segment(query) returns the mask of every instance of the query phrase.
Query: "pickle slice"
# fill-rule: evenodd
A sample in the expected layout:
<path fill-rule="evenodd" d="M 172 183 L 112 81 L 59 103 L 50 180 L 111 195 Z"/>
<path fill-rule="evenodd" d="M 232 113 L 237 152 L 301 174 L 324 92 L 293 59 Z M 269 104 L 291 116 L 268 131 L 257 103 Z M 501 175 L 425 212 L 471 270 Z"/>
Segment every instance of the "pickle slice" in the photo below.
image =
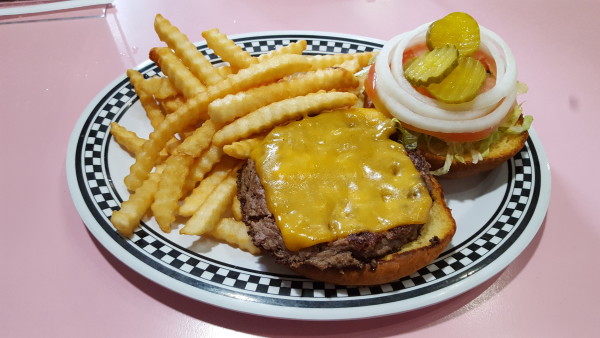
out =
<path fill-rule="evenodd" d="M 458 64 L 458 51 L 456 47 L 452 45 L 447 45 L 440 48 L 436 48 L 414 59 L 405 70 L 405 78 L 414 86 L 426 86 L 433 83 L 440 83 Z"/>
<path fill-rule="evenodd" d="M 471 57 L 460 58 L 458 66 L 439 83 L 429 85 L 427 88 L 432 95 L 437 99 L 446 103 L 458 103 L 467 102 L 475 98 L 479 92 L 486 78 L 486 72 L 485 68 L 481 62 Z"/>
<path fill-rule="evenodd" d="M 480 43 L 480 29 L 476 20 L 468 14 L 460 12 L 454 12 L 441 19 L 434 22 L 429 26 L 426 37 L 426 44 L 430 50 L 450 44 L 455 45 L 459 52 L 460 56 L 471 56 L 478 50 Z"/>

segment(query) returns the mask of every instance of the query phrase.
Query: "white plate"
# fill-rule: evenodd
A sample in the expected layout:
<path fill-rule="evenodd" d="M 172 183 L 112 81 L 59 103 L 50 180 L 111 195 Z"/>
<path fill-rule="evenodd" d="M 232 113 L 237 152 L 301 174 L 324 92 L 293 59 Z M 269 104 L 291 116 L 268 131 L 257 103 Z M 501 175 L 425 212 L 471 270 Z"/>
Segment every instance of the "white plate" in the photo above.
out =
<path fill-rule="evenodd" d="M 533 129 L 524 149 L 512 159 L 491 173 L 466 180 L 442 181 L 448 202 L 457 221 L 458 230 L 447 250 L 434 262 L 412 275 L 392 283 L 367 287 L 346 287 L 312 281 L 296 275 L 272 262 L 268 257 L 257 257 L 231 247 L 194 236 L 182 236 L 175 230 L 170 234 L 162 233 L 153 219 L 146 219 L 131 238 L 122 238 L 108 221 L 112 213 L 129 194 L 122 182 L 134 160 L 118 146 L 109 133 L 109 122 L 116 121 L 146 138 L 151 127 L 127 78 L 123 75 L 109 85 L 94 99 L 83 113 L 70 138 L 67 160 L 67 177 L 73 200 L 86 226 L 104 247 L 130 267 L 150 279 L 172 290 L 197 300 L 233 310 L 267 316 L 284 318 L 324 320 L 364 318 L 404 312 L 441 302 L 471 289 L 497 274 L 518 256 L 535 236 L 545 217 L 550 195 L 550 169 L 540 141 Z M 299 39 L 308 41 L 307 53 L 320 54 L 378 50 L 383 41 L 332 33 L 287 31 L 238 35 L 233 38 L 251 53 L 255 55 Z M 148 61 L 137 68 L 148 76 L 160 73 L 156 66 Z M 199 47 L 215 64 L 221 62 L 205 45 Z"/>

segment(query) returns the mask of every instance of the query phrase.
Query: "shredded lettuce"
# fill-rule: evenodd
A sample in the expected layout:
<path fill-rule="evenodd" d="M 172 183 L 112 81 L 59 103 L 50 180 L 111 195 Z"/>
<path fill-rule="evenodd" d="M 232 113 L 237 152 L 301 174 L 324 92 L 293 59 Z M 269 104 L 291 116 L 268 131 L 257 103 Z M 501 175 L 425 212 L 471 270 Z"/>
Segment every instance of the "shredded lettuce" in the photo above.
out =
<path fill-rule="evenodd" d="M 523 117 L 523 123 L 520 125 L 514 125 L 508 128 L 507 128 L 505 132 L 509 134 L 520 134 L 529 129 L 533 121 L 533 117 L 529 115 L 527 115 Z"/>
<path fill-rule="evenodd" d="M 407 150 L 408 149 L 415 149 L 417 146 L 418 137 L 410 132 L 406 129 L 402 127 L 399 120 L 395 118 L 391 119 L 395 124 L 397 130 L 400 131 L 401 135 L 401 142 Z"/>
<path fill-rule="evenodd" d="M 369 71 L 370 67 L 370 65 L 365 67 L 364 67 L 360 70 L 358 72 L 354 73 L 354 76 L 358 78 L 362 78 L 366 76 Z"/>
<path fill-rule="evenodd" d="M 454 156 L 454 155 L 449 152 L 446 155 L 446 157 L 444 165 L 436 170 L 431 172 L 432 176 L 433 175 L 439 176 L 449 172 Z"/>
<path fill-rule="evenodd" d="M 528 115 L 524 115 L 522 124 L 518 125 L 517 124 L 523 111 L 520 104 L 515 106 L 512 112 L 507 115 L 497 130 L 493 131 L 489 136 L 484 139 L 474 142 L 447 142 L 432 136 L 415 132 L 410 135 L 416 138 L 421 146 L 430 152 L 440 155 L 445 154 L 446 159 L 444 165 L 440 168 L 432 172 L 433 175 L 443 175 L 449 172 L 453 159 L 461 163 L 465 163 L 464 154 L 470 154 L 473 162 L 476 163 L 482 160 L 488 156 L 493 145 L 501 139 L 507 134 L 519 134 L 528 130 L 533 122 L 533 117 Z M 403 134 L 403 141 L 405 131 L 401 130 Z"/>
<path fill-rule="evenodd" d="M 472 161 L 473 164 L 477 164 L 479 161 L 483 160 L 483 156 L 482 153 L 474 149 L 470 149 Z"/>
<path fill-rule="evenodd" d="M 474 142 L 448 142 L 432 136 L 418 132 L 410 131 L 403 127 L 398 119 L 392 119 L 401 135 L 401 143 L 408 149 L 415 149 L 418 144 L 432 153 L 440 155 L 445 155 L 445 161 L 442 167 L 431 173 L 438 176 L 443 175 L 449 172 L 453 159 L 463 164 L 465 161 L 464 154 L 470 154 L 472 163 L 476 163 L 482 160 L 488 156 L 493 145 L 501 139 L 507 134 L 519 134 L 528 130 L 533 122 L 533 117 L 529 115 L 524 115 L 522 124 L 518 125 L 519 119 L 523 111 L 521 104 L 517 104 L 501 123 L 498 129 L 494 131 L 484 139 Z M 525 84 L 518 82 L 518 90 L 521 94 L 527 91 L 527 87 Z"/>
<path fill-rule="evenodd" d="M 516 85 L 517 91 L 517 95 L 521 95 L 527 93 L 528 91 L 528 87 L 525 83 L 518 81 L 517 82 L 517 87 Z"/>

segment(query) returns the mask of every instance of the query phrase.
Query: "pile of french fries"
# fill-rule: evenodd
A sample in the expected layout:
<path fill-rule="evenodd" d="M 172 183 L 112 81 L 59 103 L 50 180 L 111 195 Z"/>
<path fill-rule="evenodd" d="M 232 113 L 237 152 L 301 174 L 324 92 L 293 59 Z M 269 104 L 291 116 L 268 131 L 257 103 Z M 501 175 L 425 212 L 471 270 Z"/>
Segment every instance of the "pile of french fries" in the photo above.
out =
<path fill-rule="evenodd" d="M 147 139 L 140 138 L 133 132 L 115 122 L 111 124 L 111 134 L 121 146 L 136 158 L 124 183 L 131 193 L 129 199 L 123 202 L 119 210 L 113 212 L 111 222 L 123 236 L 131 236 L 149 210 L 162 231 L 169 233 L 176 225 L 184 224 L 178 231 L 185 235 L 208 236 L 255 254 L 260 250 L 254 246 L 241 219 L 240 205 L 236 195 L 236 171 L 250 155 L 251 151 L 269 131 L 278 125 L 322 112 L 358 105 L 359 85 L 355 73 L 368 65 L 373 53 L 322 55 L 301 55 L 308 44 L 301 39 L 255 58 L 216 28 L 201 32 L 206 43 L 224 62 L 215 67 L 180 30 L 159 14 L 155 19 L 154 25 L 158 38 L 168 46 L 152 48 L 149 58 L 158 65 L 165 77 L 146 78 L 136 70 L 128 70 L 127 74 L 151 123 L 153 130 Z"/>

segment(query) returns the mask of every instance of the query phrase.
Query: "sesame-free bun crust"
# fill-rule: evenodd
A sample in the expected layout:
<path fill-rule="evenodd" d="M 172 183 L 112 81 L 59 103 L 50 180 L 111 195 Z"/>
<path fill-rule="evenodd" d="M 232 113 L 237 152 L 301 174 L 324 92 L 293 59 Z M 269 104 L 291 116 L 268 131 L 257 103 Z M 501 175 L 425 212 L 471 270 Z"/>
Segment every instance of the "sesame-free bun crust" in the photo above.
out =
<path fill-rule="evenodd" d="M 449 244 L 456 230 L 455 220 L 445 202 L 441 185 L 432 177 L 432 193 L 433 203 L 430 213 L 430 219 L 422 228 L 419 237 L 414 241 L 407 244 L 398 252 L 387 256 L 379 260 L 377 267 L 374 271 L 368 265 L 361 269 L 332 269 L 320 270 L 312 266 L 303 265 L 293 270 L 299 274 L 317 280 L 340 285 L 374 285 L 388 283 L 394 281 L 411 274 L 435 260 Z"/>

